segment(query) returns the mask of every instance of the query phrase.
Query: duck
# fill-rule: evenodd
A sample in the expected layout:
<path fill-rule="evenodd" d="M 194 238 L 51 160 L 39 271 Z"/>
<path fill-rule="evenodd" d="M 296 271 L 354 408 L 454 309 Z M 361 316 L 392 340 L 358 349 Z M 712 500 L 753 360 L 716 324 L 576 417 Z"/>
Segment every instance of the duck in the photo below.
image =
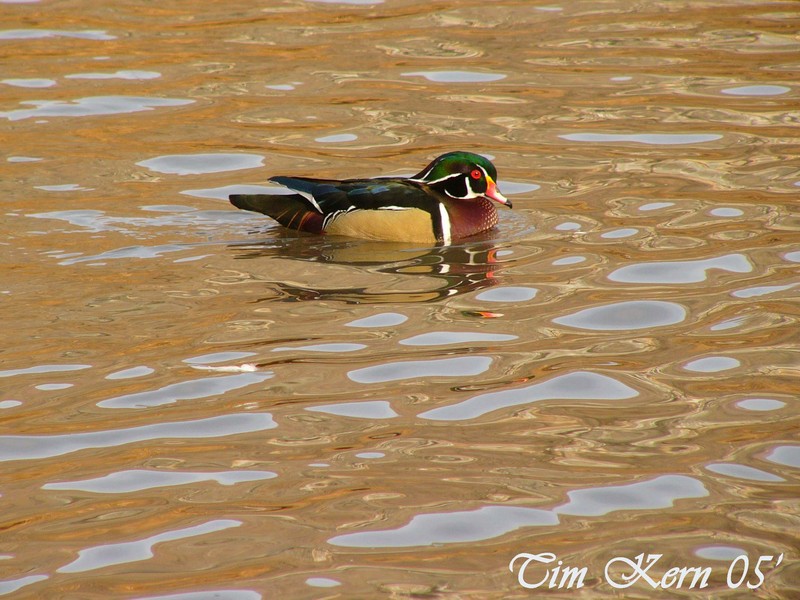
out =
<path fill-rule="evenodd" d="M 471 152 L 455 151 L 437 157 L 413 177 L 390 177 L 338 180 L 276 175 L 268 180 L 292 190 L 287 194 L 234 194 L 229 196 L 230 202 L 239 209 L 261 213 L 270 217 L 286 228 L 309 233 L 338 235 L 372 240 L 437 244 L 449 244 L 491 229 L 499 222 L 494 202 L 511 208 L 512 204 L 498 189 L 496 168 L 488 158 Z"/>

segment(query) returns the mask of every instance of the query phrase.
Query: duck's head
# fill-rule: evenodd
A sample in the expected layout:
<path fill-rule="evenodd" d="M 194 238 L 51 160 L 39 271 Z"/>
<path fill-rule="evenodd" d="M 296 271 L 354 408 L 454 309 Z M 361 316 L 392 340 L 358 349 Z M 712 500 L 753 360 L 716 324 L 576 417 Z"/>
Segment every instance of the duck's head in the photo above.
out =
<path fill-rule="evenodd" d="M 479 197 L 485 197 L 512 208 L 512 204 L 497 188 L 497 174 L 496 169 L 490 161 L 484 157 L 470 152 L 457 151 L 444 154 L 435 159 L 424 169 L 412 178 L 425 183 L 439 192 L 453 198 L 462 199 L 469 199 Z"/>

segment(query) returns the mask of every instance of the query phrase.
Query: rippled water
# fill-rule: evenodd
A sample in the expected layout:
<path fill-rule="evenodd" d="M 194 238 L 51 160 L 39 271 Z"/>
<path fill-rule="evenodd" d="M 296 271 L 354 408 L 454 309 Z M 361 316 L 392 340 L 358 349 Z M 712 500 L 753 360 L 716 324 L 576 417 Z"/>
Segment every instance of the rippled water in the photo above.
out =
<path fill-rule="evenodd" d="M 0 507 L 0 594 L 23 598 L 524 598 L 544 591 L 524 589 L 508 564 L 520 553 L 553 553 L 566 565 L 588 568 L 582 588 L 554 590 L 555 597 L 620 597 L 603 574 L 614 557 L 664 554 L 649 573 L 659 579 L 672 567 L 711 567 L 708 588 L 662 591 L 640 579 L 627 590 L 631 597 L 798 597 L 799 346 L 800 20 L 796 2 L 596 2 L 345 0 L 154 4 L 2 1 L 0 86 L 3 340 L 0 356 Z M 494 232 L 456 245 L 436 248 L 294 235 L 228 205 L 227 194 L 274 188 L 265 181 L 273 173 L 342 177 L 411 174 L 439 154 L 457 148 L 491 155 L 513 205 Z M 762 555 L 765 581 L 757 590 L 729 589 L 728 566 L 744 553 L 753 567 Z M 528 567 L 527 582 L 542 580 L 545 568 Z"/>

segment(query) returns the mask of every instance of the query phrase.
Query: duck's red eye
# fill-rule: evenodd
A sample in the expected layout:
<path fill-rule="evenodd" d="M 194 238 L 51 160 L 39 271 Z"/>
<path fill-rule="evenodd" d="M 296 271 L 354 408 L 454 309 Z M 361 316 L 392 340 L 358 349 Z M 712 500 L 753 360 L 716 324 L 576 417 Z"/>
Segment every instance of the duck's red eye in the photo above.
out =
<path fill-rule="evenodd" d="M 473 179 L 478 180 L 482 177 L 482 173 L 479 169 L 475 169 L 471 171 L 470 175 Z"/>

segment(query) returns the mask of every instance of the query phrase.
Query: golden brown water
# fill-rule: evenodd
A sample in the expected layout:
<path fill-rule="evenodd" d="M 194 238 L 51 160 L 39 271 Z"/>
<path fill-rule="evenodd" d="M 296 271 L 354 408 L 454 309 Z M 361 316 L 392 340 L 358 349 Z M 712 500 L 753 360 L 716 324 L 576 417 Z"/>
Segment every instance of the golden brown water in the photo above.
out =
<path fill-rule="evenodd" d="M 3 341 L 0 353 L 0 593 L 19 598 L 439 598 L 798 597 L 798 468 L 800 193 L 800 15 L 797 2 L 446 1 L 74 2 L 1 3 L 0 160 Z M 266 219 L 232 209 L 226 194 L 262 185 L 273 174 L 355 177 L 414 173 L 436 155 L 456 148 L 491 154 L 513 205 L 493 234 L 446 249 L 288 235 Z M 613 587 L 640 553 L 664 555 L 647 573 L 657 584 L 671 567 L 711 568 L 706 588 L 656 589 L 642 576 L 623 591 Z M 581 586 L 529 589 L 557 564 L 521 569 L 519 554 L 554 553 L 564 567 L 587 567 Z"/>

